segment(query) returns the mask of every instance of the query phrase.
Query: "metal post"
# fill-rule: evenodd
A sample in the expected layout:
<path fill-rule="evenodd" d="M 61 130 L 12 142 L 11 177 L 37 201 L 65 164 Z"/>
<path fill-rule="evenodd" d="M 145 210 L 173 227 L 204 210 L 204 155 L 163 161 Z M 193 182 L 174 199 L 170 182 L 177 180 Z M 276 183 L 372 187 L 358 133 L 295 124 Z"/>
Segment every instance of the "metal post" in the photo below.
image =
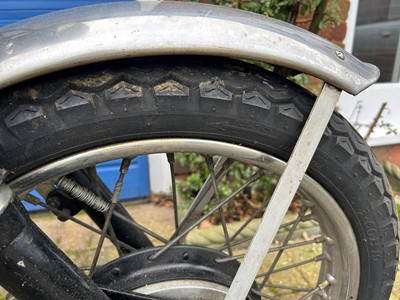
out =
<path fill-rule="evenodd" d="M 232 300 L 245 299 L 256 277 L 258 271 L 278 230 L 280 225 L 305 173 L 318 145 L 326 127 L 335 108 L 341 92 L 335 87 L 325 83 L 321 93 L 317 99 L 302 131 L 285 169 L 271 198 L 260 225 L 236 274 L 225 300 Z"/>

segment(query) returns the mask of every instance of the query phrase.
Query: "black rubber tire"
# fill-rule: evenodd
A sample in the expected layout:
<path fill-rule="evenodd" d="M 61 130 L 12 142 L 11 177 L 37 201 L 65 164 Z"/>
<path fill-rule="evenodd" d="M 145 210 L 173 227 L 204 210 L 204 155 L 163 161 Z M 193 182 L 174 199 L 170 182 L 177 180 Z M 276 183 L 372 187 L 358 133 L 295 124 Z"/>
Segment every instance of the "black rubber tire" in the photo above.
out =
<path fill-rule="evenodd" d="M 9 180 L 50 161 L 90 148 L 122 141 L 161 137 L 183 137 L 204 138 L 240 144 L 269 153 L 287 161 L 314 100 L 314 96 L 291 82 L 266 71 L 241 62 L 219 58 L 179 57 L 164 57 L 121 61 L 78 68 L 36 79 L 2 91 L 0 112 L 3 121 L 0 126 L 1 145 L 0 152 L 0 167 L 10 171 Z M 361 261 L 361 275 L 359 299 L 388 299 L 394 282 L 398 257 L 397 211 L 391 198 L 390 187 L 381 167 L 367 145 L 347 121 L 335 113 L 332 118 L 307 173 L 332 194 L 349 219 L 357 238 Z"/>

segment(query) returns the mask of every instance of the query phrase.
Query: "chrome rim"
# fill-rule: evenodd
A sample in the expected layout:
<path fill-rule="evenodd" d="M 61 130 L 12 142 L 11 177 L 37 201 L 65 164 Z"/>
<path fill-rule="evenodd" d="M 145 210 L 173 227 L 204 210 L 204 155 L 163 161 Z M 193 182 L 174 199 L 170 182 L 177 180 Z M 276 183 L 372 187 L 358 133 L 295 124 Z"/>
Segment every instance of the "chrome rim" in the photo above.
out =
<path fill-rule="evenodd" d="M 257 283 L 264 288 L 252 291 L 265 299 L 312 299 L 316 297 L 338 299 L 357 298 L 360 273 L 358 250 L 355 235 L 344 213 L 329 193 L 317 182 L 308 176 L 304 177 L 299 190 L 301 206 L 289 222 L 281 225 L 281 229 L 285 232 L 285 237 L 277 239 L 277 243 L 271 248 L 264 265 L 259 271 Z M 237 161 L 256 167 L 255 172 L 262 172 L 262 176 L 267 173 L 279 176 L 285 168 L 286 163 L 272 156 L 250 148 L 216 141 L 195 139 L 154 139 L 116 144 L 87 151 L 58 160 L 21 176 L 10 183 L 10 187 L 19 195 L 26 194 L 37 186 L 77 170 L 94 166 L 99 163 L 119 158 L 133 157 L 146 154 L 163 153 L 167 154 L 185 152 L 201 154 L 205 157 L 220 158 L 221 165 L 227 160 Z M 232 237 L 231 225 L 221 221 L 221 227 L 226 241 L 223 246 L 218 248 L 228 254 L 227 261 L 241 259 L 247 241 L 235 241 Z M 187 284 L 190 280 L 177 280 L 165 285 L 161 283 L 148 286 L 138 290 L 144 293 L 170 296 L 184 291 L 182 282 Z M 168 253 L 168 247 L 184 241 L 190 242 L 190 234 L 183 234 L 186 229 L 191 229 L 189 225 L 180 223 L 177 232 L 169 237 L 160 237 L 164 247 L 160 254 Z M 227 288 L 202 281 L 190 283 L 185 293 L 206 293 L 214 292 L 218 295 L 225 295 Z M 307 239 L 294 237 L 293 233 L 299 223 L 308 223 L 315 224 L 319 232 Z M 300 267 L 314 263 L 319 271 L 311 276 L 315 282 L 308 282 L 309 274 L 301 274 Z M 297 261 L 288 260 L 291 251 L 299 249 L 307 253 L 307 246 L 313 255 L 296 255 Z M 304 279 L 304 283 L 295 285 L 288 280 L 295 273 Z M 217 170 L 219 163 L 209 158 L 208 170 Z M 209 189 L 215 188 L 217 173 L 216 171 L 213 179 L 210 174 Z M 198 224 L 194 223 L 193 229 L 187 232 L 196 232 Z M 255 216 L 250 223 L 258 223 Z M 173 179 L 173 192 L 177 188 Z M 280 275 L 275 279 L 271 280 L 275 274 Z M 219 204 L 227 199 L 219 199 Z M 222 212 L 217 207 L 214 212 Z M 157 254 L 153 258 L 157 260 Z"/>

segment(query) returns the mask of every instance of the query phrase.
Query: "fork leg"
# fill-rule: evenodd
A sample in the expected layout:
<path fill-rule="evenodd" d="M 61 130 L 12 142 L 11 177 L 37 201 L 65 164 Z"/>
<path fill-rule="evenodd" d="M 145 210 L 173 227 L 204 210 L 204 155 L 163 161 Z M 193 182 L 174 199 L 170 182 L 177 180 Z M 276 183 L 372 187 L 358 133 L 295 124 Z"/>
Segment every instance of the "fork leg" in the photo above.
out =
<path fill-rule="evenodd" d="M 0 214 L 0 285 L 7 289 L 12 295 L 18 299 L 109 299 L 100 289 L 100 288 L 77 268 L 61 250 L 56 247 L 47 237 L 30 219 L 26 211 L 20 204 L 11 202 L 7 206 L 3 208 Z M 4 194 L 4 184 L 0 189 L 0 198 L 11 195 L 10 193 Z"/>

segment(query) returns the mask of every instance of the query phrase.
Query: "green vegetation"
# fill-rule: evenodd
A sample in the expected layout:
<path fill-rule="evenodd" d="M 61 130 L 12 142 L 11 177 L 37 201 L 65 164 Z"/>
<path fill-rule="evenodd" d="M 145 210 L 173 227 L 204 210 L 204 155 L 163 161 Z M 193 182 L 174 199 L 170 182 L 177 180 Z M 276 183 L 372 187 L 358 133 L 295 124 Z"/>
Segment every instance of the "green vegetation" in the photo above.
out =
<path fill-rule="evenodd" d="M 309 16 L 311 17 L 301 23 L 308 23 L 308 29 L 316 34 L 321 29 L 326 28 L 329 23 L 340 24 L 340 9 L 338 0 L 207 0 L 209 1 L 189 0 L 196 2 L 204 2 L 242 9 L 248 11 L 269 16 L 274 18 L 294 24 L 296 24 L 297 18 L 299 14 L 305 16 Z"/>
<path fill-rule="evenodd" d="M 395 205 L 397 206 L 397 210 L 399 217 L 400 215 L 400 204 Z"/>
<path fill-rule="evenodd" d="M 250 214 L 254 212 L 263 203 L 268 200 L 277 182 L 277 177 L 272 176 L 264 176 L 255 183 L 252 184 L 241 193 L 240 193 L 224 207 L 224 211 L 227 218 L 232 221 L 238 221 L 244 219 Z M 182 166 L 189 167 L 190 173 L 186 179 L 177 183 L 178 191 L 186 201 L 192 201 L 202 186 L 209 173 L 204 157 L 201 155 L 190 153 L 178 153 L 177 157 Z M 248 181 L 257 168 L 238 162 L 234 162 L 230 167 L 227 173 L 218 185 L 219 197 L 222 199 L 230 195 Z M 206 206 L 206 211 L 215 206 L 215 198 Z M 212 219 L 211 223 L 218 223 L 218 219 Z"/>

